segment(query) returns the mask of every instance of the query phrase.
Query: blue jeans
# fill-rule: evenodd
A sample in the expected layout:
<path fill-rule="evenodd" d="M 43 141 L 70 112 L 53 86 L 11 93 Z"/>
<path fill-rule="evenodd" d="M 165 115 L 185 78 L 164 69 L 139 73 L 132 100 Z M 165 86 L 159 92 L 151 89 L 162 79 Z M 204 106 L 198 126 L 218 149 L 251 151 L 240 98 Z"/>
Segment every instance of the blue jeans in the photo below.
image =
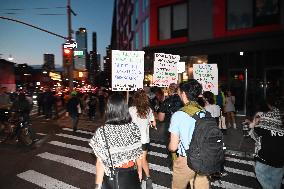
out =
<path fill-rule="evenodd" d="M 255 170 L 256 176 L 263 189 L 280 189 L 281 187 L 282 178 L 284 173 L 284 167 L 280 168 L 276 168 L 262 163 L 258 161 L 256 161 Z"/>
<path fill-rule="evenodd" d="M 73 131 L 74 129 L 77 130 L 78 120 L 79 122 L 79 117 L 76 115 L 70 115 L 70 116 L 72 119 L 72 123 Z"/>

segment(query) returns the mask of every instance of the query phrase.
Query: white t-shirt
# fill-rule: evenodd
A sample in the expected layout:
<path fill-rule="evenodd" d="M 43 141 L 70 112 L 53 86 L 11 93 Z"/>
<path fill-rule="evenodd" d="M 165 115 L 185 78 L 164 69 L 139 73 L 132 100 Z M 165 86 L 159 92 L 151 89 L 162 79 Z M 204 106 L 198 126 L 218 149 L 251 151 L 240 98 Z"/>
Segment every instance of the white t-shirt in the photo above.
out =
<path fill-rule="evenodd" d="M 153 113 L 151 109 L 150 110 L 149 115 L 148 113 L 147 118 L 143 119 L 139 117 L 138 118 L 137 110 L 135 106 L 133 106 L 129 108 L 129 112 L 132 118 L 132 121 L 139 127 L 141 134 L 141 140 L 142 144 L 145 144 L 150 142 L 149 133 L 149 128 L 151 121 L 154 121 L 154 117 Z"/>
<path fill-rule="evenodd" d="M 220 107 L 218 105 L 214 104 L 210 104 L 205 106 L 205 110 L 211 113 L 211 116 L 215 118 L 220 116 Z"/>

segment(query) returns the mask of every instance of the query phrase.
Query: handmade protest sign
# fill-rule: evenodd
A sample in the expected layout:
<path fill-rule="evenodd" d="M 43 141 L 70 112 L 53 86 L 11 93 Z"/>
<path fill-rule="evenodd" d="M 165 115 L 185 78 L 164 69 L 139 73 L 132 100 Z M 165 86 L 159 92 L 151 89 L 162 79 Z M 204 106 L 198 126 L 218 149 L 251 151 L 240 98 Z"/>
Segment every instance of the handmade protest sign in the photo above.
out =
<path fill-rule="evenodd" d="M 161 53 L 155 53 L 154 58 L 154 65 L 153 84 L 154 86 L 163 87 L 167 87 L 172 83 L 177 83 L 178 76 L 177 71 L 177 63 L 179 62 L 180 58 L 180 56 L 178 55 L 167 54 Z"/>
<path fill-rule="evenodd" d="M 138 89 L 143 88 L 144 70 L 144 51 L 126 51 L 112 50 L 112 91 L 133 91 Z"/>
<path fill-rule="evenodd" d="M 211 91 L 213 94 L 218 95 L 218 71 L 217 64 L 193 64 L 193 78 L 200 82 L 202 84 L 203 90 L 204 91 Z"/>

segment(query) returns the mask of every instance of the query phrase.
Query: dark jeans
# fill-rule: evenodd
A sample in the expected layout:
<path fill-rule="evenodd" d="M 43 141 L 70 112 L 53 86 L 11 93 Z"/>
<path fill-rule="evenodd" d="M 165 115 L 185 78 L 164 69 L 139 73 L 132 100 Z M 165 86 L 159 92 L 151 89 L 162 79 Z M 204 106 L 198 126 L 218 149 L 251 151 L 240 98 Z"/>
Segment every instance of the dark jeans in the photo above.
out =
<path fill-rule="evenodd" d="M 96 112 L 96 108 L 92 107 L 90 107 L 89 110 L 89 116 L 90 120 L 91 118 L 95 118 Z"/>
<path fill-rule="evenodd" d="M 70 116 L 72 120 L 72 126 L 75 131 L 77 128 L 77 127 L 79 120 L 79 115 L 70 115 Z"/>

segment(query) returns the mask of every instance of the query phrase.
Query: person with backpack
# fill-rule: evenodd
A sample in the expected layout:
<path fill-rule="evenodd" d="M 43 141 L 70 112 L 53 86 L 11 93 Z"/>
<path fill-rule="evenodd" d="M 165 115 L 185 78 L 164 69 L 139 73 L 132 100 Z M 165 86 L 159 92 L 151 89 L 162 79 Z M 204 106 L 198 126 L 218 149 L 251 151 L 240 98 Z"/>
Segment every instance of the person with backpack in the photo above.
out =
<path fill-rule="evenodd" d="M 180 84 L 179 87 L 178 93 L 185 106 L 173 114 L 171 119 L 169 131 L 171 133 L 170 137 L 169 150 L 173 152 L 177 152 L 177 158 L 173 163 L 173 170 L 172 189 L 185 189 L 189 185 L 194 189 L 209 189 L 210 185 L 209 176 L 216 172 L 221 171 L 224 159 L 222 133 L 217 126 L 216 120 L 197 103 L 198 96 L 202 94 L 202 86 L 196 79 L 189 79 L 188 81 Z"/>
<path fill-rule="evenodd" d="M 163 134 L 164 139 L 168 145 L 169 142 L 170 134 L 168 131 L 170 123 L 171 118 L 174 112 L 178 111 L 182 106 L 183 108 L 183 104 L 178 94 L 177 93 L 178 89 L 178 85 L 174 83 L 171 83 L 168 88 L 168 97 L 164 100 L 160 106 L 158 114 L 158 120 L 163 123 L 163 130 L 165 131 Z M 175 153 L 169 153 L 168 160 L 170 169 L 172 169 L 172 160 L 175 159 L 176 155 Z"/>

